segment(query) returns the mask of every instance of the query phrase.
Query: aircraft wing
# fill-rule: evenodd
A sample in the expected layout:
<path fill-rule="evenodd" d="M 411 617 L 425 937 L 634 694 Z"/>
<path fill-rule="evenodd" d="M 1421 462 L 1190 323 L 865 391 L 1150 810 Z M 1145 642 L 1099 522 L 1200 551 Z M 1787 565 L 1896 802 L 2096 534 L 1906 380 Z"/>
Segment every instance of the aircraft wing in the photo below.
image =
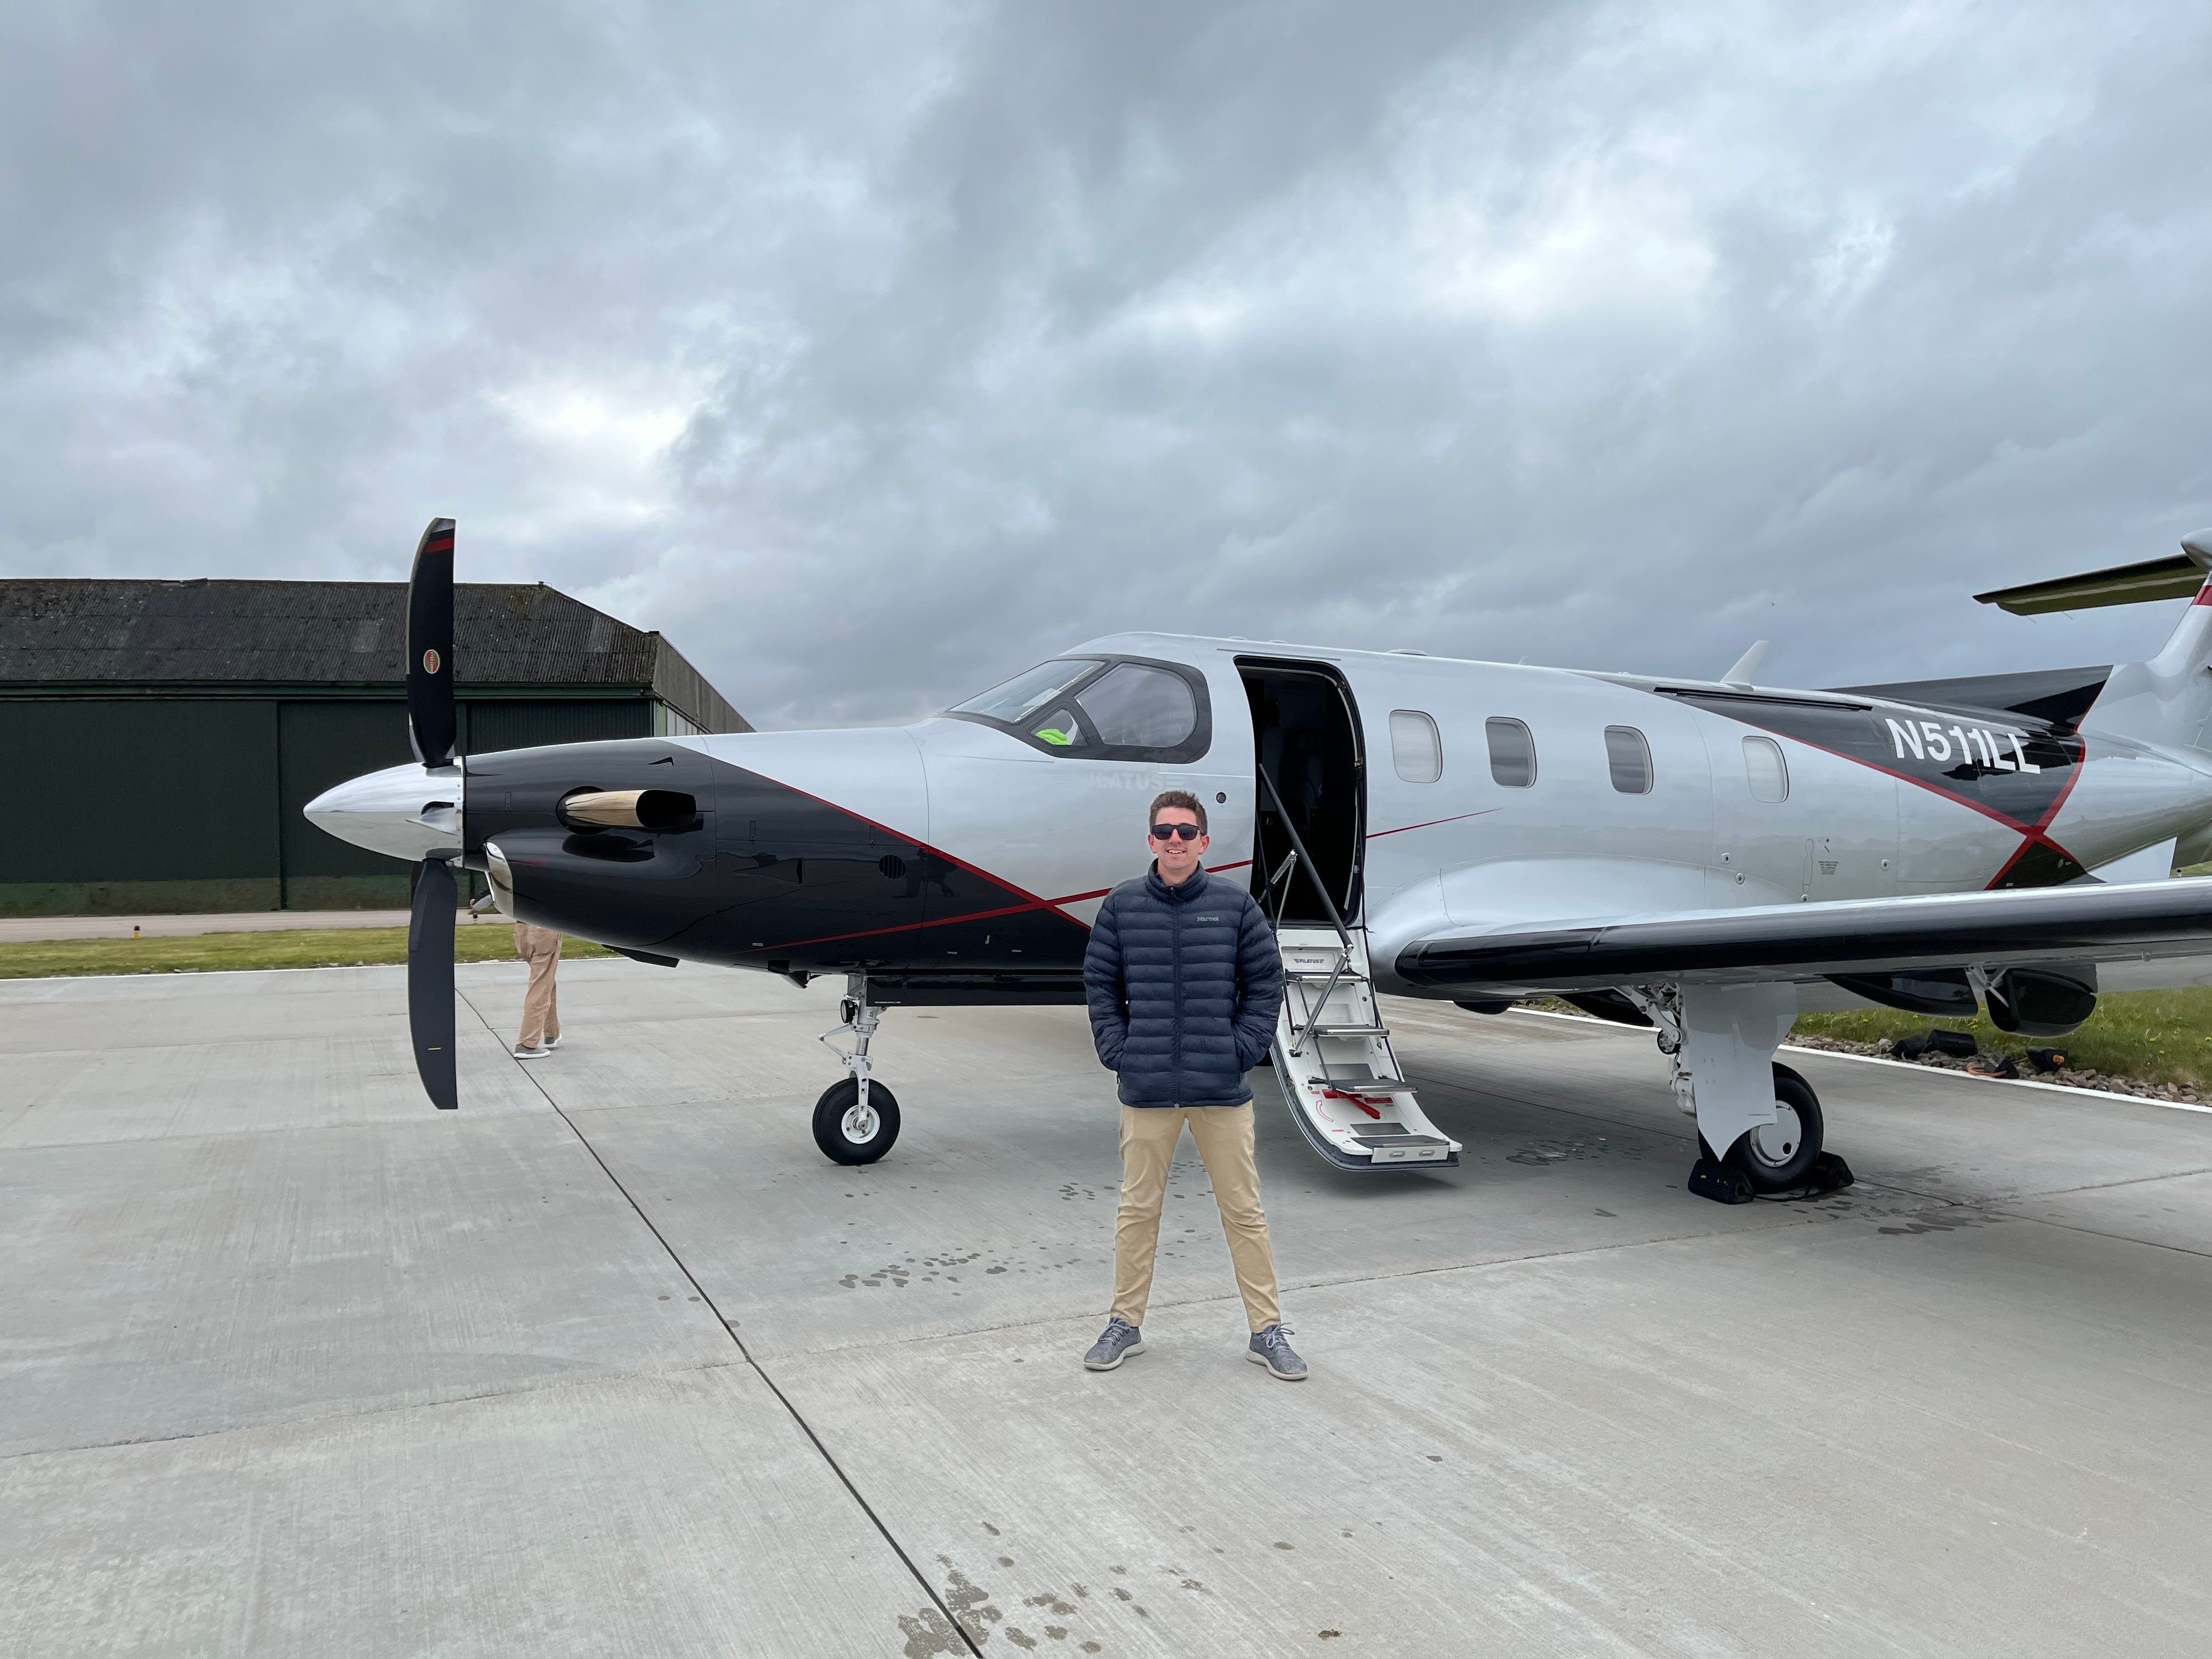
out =
<path fill-rule="evenodd" d="M 1757 982 L 1976 964 L 1992 968 L 2036 963 L 2139 961 L 2212 954 L 2212 880 L 2179 879 L 2129 884 L 2092 884 L 1651 915 L 1555 927 L 1442 931 L 1404 945 L 1395 963 L 1398 975 L 1409 984 L 1458 993 L 1495 994 L 1587 990 L 1663 980 Z"/>

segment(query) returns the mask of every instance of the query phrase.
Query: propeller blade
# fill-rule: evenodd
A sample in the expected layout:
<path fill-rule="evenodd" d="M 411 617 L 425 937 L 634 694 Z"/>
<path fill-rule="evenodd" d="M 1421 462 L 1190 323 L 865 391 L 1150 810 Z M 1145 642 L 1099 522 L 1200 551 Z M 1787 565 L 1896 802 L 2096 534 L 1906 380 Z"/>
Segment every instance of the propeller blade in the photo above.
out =
<path fill-rule="evenodd" d="M 418 543 L 409 584 L 407 635 L 407 704 L 410 738 L 418 762 L 433 768 L 451 763 L 456 744 L 457 729 L 453 661 L 454 520 L 434 517 Z"/>
<path fill-rule="evenodd" d="M 456 1109 L 458 1098 L 454 1051 L 456 1035 L 454 954 L 456 887 L 450 863 L 434 858 L 416 865 L 408 942 L 408 1000 L 410 1036 L 421 1080 L 434 1105 L 440 1109 Z"/>

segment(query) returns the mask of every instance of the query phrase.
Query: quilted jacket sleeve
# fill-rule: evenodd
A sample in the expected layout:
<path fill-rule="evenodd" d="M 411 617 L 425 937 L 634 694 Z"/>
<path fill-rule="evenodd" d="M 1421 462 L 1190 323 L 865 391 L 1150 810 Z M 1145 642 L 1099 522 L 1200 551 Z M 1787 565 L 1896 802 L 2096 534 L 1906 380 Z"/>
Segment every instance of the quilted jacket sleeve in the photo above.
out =
<path fill-rule="evenodd" d="M 1104 1066 L 1116 1071 L 1128 1033 L 1128 1013 L 1115 900 L 1118 895 L 1109 895 L 1101 906 L 1094 921 L 1085 958 L 1084 981 L 1097 1051 Z"/>
<path fill-rule="evenodd" d="M 1247 895 L 1240 920 L 1237 946 L 1238 1004 L 1235 1021 L 1237 1056 L 1243 1068 L 1249 1071 L 1266 1055 L 1274 1038 L 1285 987 L 1279 942 L 1257 902 Z"/>

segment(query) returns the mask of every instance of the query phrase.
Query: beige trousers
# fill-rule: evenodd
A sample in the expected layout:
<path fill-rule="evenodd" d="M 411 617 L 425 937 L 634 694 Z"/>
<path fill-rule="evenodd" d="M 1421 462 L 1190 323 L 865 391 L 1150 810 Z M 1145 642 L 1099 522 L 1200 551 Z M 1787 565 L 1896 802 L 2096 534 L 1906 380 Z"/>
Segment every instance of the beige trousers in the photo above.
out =
<path fill-rule="evenodd" d="M 530 973 L 524 1002 L 519 1046 L 537 1048 L 548 1038 L 559 1036 L 561 1030 L 556 1003 L 556 975 L 562 937 L 555 932 L 518 922 L 514 927 L 516 954 L 530 964 Z"/>
<path fill-rule="evenodd" d="M 1166 1182 L 1182 1127 L 1187 1122 L 1213 1188 L 1236 1277 L 1252 1331 L 1280 1321 L 1276 1279 L 1261 1199 L 1255 1154 L 1255 1110 L 1249 1102 L 1231 1108 L 1121 1108 L 1121 1143 L 1124 1170 L 1115 1231 L 1115 1275 L 1111 1312 L 1134 1326 L 1141 1326 L 1149 1301 Z"/>

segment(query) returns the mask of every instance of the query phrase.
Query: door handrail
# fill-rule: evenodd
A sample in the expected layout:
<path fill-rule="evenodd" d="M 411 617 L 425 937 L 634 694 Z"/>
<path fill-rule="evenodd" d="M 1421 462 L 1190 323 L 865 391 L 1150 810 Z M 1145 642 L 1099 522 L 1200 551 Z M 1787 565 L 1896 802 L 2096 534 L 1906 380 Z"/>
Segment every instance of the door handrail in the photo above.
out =
<path fill-rule="evenodd" d="M 1298 835 L 1276 786 L 1262 764 L 1255 764 L 1258 778 L 1273 801 L 1297 860 L 1306 872 L 1325 909 L 1330 923 L 1348 952 L 1352 943 L 1349 932 L 1318 870 Z"/>
<path fill-rule="evenodd" d="M 1263 765 L 1255 763 L 1258 776 L 1273 801 L 1296 856 L 1311 882 L 1340 939 L 1341 947 L 1338 963 L 1321 996 L 1307 1005 L 1306 1029 L 1299 1030 L 1295 1018 L 1291 1020 L 1292 1040 L 1287 1055 L 1296 1059 L 1315 1025 L 1319 1024 L 1327 1004 L 1352 959 L 1353 949 L 1350 934 L 1317 869 L 1297 831 L 1278 790 Z"/>

